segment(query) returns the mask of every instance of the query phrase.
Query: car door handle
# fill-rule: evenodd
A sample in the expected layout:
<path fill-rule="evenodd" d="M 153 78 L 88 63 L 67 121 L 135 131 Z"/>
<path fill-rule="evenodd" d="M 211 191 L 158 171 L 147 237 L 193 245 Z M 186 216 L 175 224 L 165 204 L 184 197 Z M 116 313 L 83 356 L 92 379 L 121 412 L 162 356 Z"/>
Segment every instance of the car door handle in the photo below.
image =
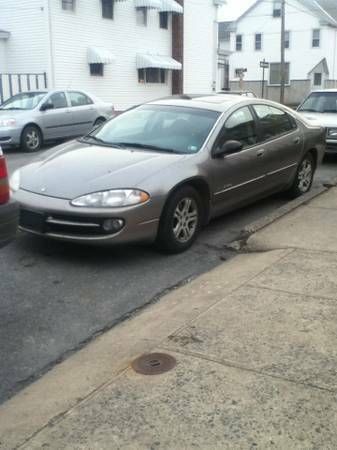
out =
<path fill-rule="evenodd" d="M 264 155 L 265 151 L 264 149 L 261 149 L 257 151 L 257 155 L 258 157 L 262 157 Z"/>
<path fill-rule="evenodd" d="M 295 144 L 299 144 L 301 141 L 302 140 L 298 137 L 294 139 L 293 142 Z"/>

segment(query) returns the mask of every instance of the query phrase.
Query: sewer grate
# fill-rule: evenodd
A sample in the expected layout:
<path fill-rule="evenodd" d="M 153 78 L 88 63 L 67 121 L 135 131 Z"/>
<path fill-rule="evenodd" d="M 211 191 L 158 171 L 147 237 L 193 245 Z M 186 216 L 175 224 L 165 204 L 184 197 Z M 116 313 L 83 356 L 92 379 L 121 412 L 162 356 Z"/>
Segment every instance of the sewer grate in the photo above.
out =
<path fill-rule="evenodd" d="M 171 370 L 175 367 L 176 363 L 176 359 L 168 354 L 160 353 L 152 353 L 143 355 L 133 361 L 131 365 L 134 371 L 141 374 L 146 375 L 157 375 Z"/>

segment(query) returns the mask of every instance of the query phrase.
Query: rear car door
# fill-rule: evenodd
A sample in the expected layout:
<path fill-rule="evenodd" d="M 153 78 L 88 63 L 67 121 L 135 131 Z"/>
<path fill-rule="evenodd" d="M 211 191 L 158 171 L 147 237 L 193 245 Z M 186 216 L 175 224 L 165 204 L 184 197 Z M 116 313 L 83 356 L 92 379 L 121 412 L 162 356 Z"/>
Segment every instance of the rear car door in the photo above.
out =
<path fill-rule="evenodd" d="M 270 189 L 286 187 L 294 176 L 296 172 L 303 151 L 304 139 L 302 131 L 298 126 L 296 120 L 283 110 L 273 106 L 261 104 L 255 104 L 253 109 L 257 117 L 259 141 L 262 147 L 264 164 L 266 169 L 266 183 Z"/>
<path fill-rule="evenodd" d="M 94 123 L 97 118 L 97 112 L 93 100 L 87 95 L 82 92 L 76 91 L 68 91 L 67 93 L 70 104 L 71 110 L 72 124 L 72 135 L 74 136 L 87 134 L 93 127 Z"/>
<path fill-rule="evenodd" d="M 52 93 L 44 103 L 51 106 L 51 108 L 41 112 L 41 120 L 43 127 L 44 139 L 50 139 L 66 137 L 71 136 L 71 115 L 66 96 L 63 91 Z"/>
<path fill-rule="evenodd" d="M 237 153 L 226 155 L 220 158 L 211 158 L 210 182 L 212 187 L 212 202 L 215 213 L 223 211 L 238 206 L 246 201 L 255 197 L 259 197 L 265 188 L 264 182 L 265 174 L 264 160 L 261 156 L 261 148 L 258 143 L 258 139 L 256 121 L 249 107 L 245 106 L 238 109 L 229 116 L 219 134 L 215 142 L 213 150 L 222 146 L 226 141 L 235 140 L 241 142 L 243 146 L 242 150 Z"/>

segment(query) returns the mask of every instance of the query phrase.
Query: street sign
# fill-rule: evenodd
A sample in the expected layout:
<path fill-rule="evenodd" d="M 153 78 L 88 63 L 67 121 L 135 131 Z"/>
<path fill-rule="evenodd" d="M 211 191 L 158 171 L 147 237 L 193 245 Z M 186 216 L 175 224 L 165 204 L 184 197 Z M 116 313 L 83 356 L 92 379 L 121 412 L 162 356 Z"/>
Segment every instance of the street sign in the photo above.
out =
<path fill-rule="evenodd" d="M 263 61 L 260 62 L 260 67 L 265 69 L 269 68 L 269 62 Z"/>

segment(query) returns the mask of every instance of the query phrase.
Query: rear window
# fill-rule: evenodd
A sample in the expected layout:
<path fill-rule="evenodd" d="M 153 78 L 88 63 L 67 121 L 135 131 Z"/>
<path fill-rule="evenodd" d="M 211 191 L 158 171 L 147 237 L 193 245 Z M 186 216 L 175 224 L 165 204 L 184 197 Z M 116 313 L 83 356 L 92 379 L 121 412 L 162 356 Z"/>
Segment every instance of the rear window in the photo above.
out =
<path fill-rule="evenodd" d="M 322 113 L 337 113 L 337 92 L 312 92 L 309 96 L 298 109 L 298 111 L 302 111 Z"/>

